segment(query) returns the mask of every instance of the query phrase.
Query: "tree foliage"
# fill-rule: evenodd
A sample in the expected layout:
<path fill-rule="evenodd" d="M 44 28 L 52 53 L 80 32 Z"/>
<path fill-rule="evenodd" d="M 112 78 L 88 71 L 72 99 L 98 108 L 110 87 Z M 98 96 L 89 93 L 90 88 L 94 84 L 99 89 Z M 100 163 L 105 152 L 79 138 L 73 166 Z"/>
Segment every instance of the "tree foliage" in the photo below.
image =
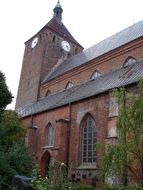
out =
<path fill-rule="evenodd" d="M 10 104 L 12 101 L 12 95 L 8 88 L 6 84 L 6 80 L 4 75 L 0 70 L 0 111 L 4 110 L 8 104 Z"/>
<path fill-rule="evenodd" d="M 15 111 L 11 111 L 5 110 L 6 106 L 12 101 L 12 95 L 7 86 L 4 74 L 0 71 L 0 189 L 5 190 L 6 188 L 7 190 L 13 176 L 18 174 L 19 175 L 30 175 L 32 171 L 32 160 L 33 160 L 32 156 L 29 152 L 29 148 L 26 146 L 24 142 L 24 138 L 26 131 L 22 125 L 22 124 Z"/>
<path fill-rule="evenodd" d="M 32 162 L 33 158 L 31 154 L 30 153 L 29 148 L 25 145 L 24 140 L 25 132 L 26 132 L 22 125 L 20 120 L 15 112 L 16 111 L 4 111 L 2 115 L 2 118 L 0 124 L 0 174 L 0 186 L 2 189 L 6 189 L 9 184 L 10 184 L 11 180 L 14 175 L 25 175 L 30 176 L 32 171 L 32 166 L 33 166 Z"/>
<path fill-rule="evenodd" d="M 24 139 L 26 131 L 22 125 L 21 121 L 18 117 L 16 112 L 15 111 L 7 110 L 3 112 L 0 124 L 0 145 L 7 149 L 8 148 L 15 144 L 16 143 L 21 142 L 22 139 Z"/>
<path fill-rule="evenodd" d="M 143 187 L 143 84 L 142 80 L 137 87 L 136 90 L 130 91 L 124 90 L 126 89 L 116 89 L 114 92 L 117 98 L 119 105 L 120 110 L 117 125 L 117 133 L 118 139 L 116 144 L 114 145 L 108 145 L 107 147 L 107 151 L 103 161 L 102 176 L 104 180 L 111 176 L 116 178 L 120 183 L 126 186 L 127 185 L 133 183 L 137 183 Z"/>

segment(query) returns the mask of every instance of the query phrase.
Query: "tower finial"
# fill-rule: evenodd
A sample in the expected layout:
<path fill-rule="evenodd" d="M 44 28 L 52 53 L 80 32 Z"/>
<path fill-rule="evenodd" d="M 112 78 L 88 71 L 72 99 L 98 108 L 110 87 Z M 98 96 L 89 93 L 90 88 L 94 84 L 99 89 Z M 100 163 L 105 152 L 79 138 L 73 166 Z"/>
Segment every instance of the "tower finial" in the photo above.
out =
<path fill-rule="evenodd" d="M 61 4 L 60 5 L 60 0 L 58 0 L 56 5 L 54 9 L 53 8 L 54 13 L 54 17 L 56 17 L 62 19 L 62 14 L 63 10 Z"/>

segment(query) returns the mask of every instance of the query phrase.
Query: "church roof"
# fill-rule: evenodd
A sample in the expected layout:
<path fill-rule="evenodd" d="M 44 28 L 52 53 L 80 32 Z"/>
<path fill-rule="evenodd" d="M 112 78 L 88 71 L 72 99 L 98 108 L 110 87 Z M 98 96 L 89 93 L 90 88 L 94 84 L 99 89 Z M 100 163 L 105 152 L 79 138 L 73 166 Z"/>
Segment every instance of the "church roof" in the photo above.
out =
<path fill-rule="evenodd" d="M 52 94 L 38 101 L 28 105 L 29 106 L 22 106 L 22 108 L 16 110 L 21 117 L 26 117 L 56 108 L 85 99 L 108 91 L 112 89 L 120 87 L 127 86 L 136 82 L 143 78 L 143 61 L 142 61 L 134 63 L 130 66 L 121 68 L 117 70 L 104 74 L 97 78 L 93 80 L 91 80 L 83 84 L 79 85 L 73 87 L 54 94 Z"/>
<path fill-rule="evenodd" d="M 45 78 L 43 82 L 44 83 L 64 73 L 82 65 L 87 63 L 92 60 L 117 48 L 130 42 L 141 37 L 143 37 L 143 21 L 141 21 L 129 27 L 102 41 L 93 46 L 86 50 L 74 56 L 67 60 L 62 64 L 52 73 Z"/>

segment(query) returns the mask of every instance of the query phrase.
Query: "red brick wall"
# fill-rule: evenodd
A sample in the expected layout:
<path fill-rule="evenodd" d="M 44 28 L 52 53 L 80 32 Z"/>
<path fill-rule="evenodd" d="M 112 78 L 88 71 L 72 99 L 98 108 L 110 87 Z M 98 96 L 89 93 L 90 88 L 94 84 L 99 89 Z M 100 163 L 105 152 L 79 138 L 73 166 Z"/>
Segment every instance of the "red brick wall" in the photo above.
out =
<path fill-rule="evenodd" d="M 62 108 L 47 112 L 27 118 L 23 119 L 23 121 L 24 125 L 28 128 L 31 126 L 37 126 L 37 129 L 29 129 L 30 134 L 29 135 L 29 143 L 31 146 L 32 150 L 36 155 L 36 157 L 39 163 L 41 159 L 44 153 L 44 152 L 48 150 L 52 157 L 56 159 L 66 163 L 67 161 L 67 139 L 69 127 L 68 121 L 59 121 L 57 120 L 64 119 L 69 119 L 69 106 Z M 47 132 L 46 128 L 49 123 L 51 123 L 55 130 L 55 141 L 54 146 L 55 150 L 54 150 L 43 148 L 45 146 L 46 130 Z"/>
<path fill-rule="evenodd" d="M 40 78 L 40 74 L 41 66 L 42 65 L 38 64 L 42 62 L 42 58 L 43 57 L 39 56 L 43 54 L 43 47 L 39 44 L 34 48 L 32 50 L 31 45 L 31 41 L 27 44 L 26 44 L 22 67 L 21 71 L 21 75 L 20 79 L 18 92 L 17 96 L 16 107 L 23 105 L 36 100 L 37 99 L 38 91 L 38 87 Z"/>
<path fill-rule="evenodd" d="M 81 162 L 81 123 L 83 119 L 86 115 L 87 113 L 91 114 L 94 119 L 96 124 L 97 136 L 97 142 L 102 145 L 103 145 L 103 149 L 101 150 L 97 150 L 97 167 L 99 167 L 99 162 L 104 152 L 105 137 L 107 136 L 107 129 L 108 109 L 108 95 L 104 94 L 97 97 L 86 100 L 83 101 L 72 105 L 71 112 L 71 118 L 72 118 L 71 122 L 70 143 L 69 162 L 74 162 L 74 166 L 80 166 Z"/>
<path fill-rule="evenodd" d="M 97 168 L 99 168 L 101 158 L 104 153 L 104 149 L 105 139 L 107 136 L 107 132 L 108 110 L 108 94 L 102 94 L 102 95 L 80 102 L 71 105 L 71 109 L 69 106 L 61 108 L 56 109 L 52 111 L 48 111 L 35 116 L 23 119 L 24 125 L 28 127 L 32 125 L 39 127 L 36 129 L 30 129 L 29 142 L 32 146 L 33 152 L 35 152 L 39 164 L 44 152 L 48 151 L 51 156 L 55 159 L 61 162 L 68 164 L 74 163 L 75 168 L 76 167 L 80 166 L 81 162 L 81 122 L 86 114 L 90 113 L 95 120 L 97 133 L 97 142 L 103 146 L 103 148 L 97 151 Z M 49 122 L 50 122 L 56 131 L 55 135 L 55 139 L 54 150 L 44 148 L 41 148 L 45 146 L 46 128 Z M 71 123 L 68 121 L 71 116 Z M 69 136 L 70 133 L 70 138 Z"/>

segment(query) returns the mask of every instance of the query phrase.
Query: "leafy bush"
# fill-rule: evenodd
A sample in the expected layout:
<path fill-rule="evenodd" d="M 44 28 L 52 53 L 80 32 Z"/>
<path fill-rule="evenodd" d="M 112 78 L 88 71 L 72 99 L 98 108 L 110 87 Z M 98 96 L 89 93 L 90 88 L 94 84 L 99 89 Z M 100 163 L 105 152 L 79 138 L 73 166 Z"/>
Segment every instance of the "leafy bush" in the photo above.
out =
<path fill-rule="evenodd" d="M 90 190 L 92 189 L 91 186 L 87 185 L 77 184 L 73 184 L 68 180 L 67 169 L 65 165 L 60 165 L 60 164 L 55 167 L 51 166 L 49 167 L 49 171 L 47 175 L 47 177 L 43 178 L 42 179 L 40 175 L 39 177 L 36 167 L 35 169 L 33 169 L 32 181 L 31 181 L 33 189 L 36 190 Z"/>
<path fill-rule="evenodd" d="M 28 149 L 23 143 L 19 144 L 16 144 L 11 147 L 6 151 L 3 150 L 3 147 L 0 146 L 0 188 L 2 185 L 3 189 L 3 190 L 6 189 L 6 185 L 10 184 L 12 177 L 19 174 L 20 175 L 25 175 L 29 176 L 31 175 L 32 167 L 32 156 L 29 154 Z"/>
<path fill-rule="evenodd" d="M 106 190 L 142 190 L 143 188 L 142 189 L 141 185 L 133 184 L 135 185 L 129 186 L 121 186 L 109 185 L 105 185 L 104 188 Z"/>
<path fill-rule="evenodd" d="M 58 164 L 56 167 L 52 166 L 49 167 L 49 172 L 48 172 L 46 177 L 45 178 L 41 178 L 41 177 L 38 173 L 36 168 L 33 169 L 32 182 L 31 180 L 32 186 L 35 190 L 67 190 L 71 189 L 71 184 L 68 180 L 67 175 L 67 169 L 65 165 Z"/>
<path fill-rule="evenodd" d="M 31 175 L 33 158 L 32 159 L 32 155 L 30 153 L 29 148 L 25 145 L 24 140 L 25 132 L 26 132 L 22 125 L 22 124 L 16 113 L 13 111 L 4 111 L 2 115 L 1 114 L 0 127 L 0 187 L 3 190 L 7 189 L 7 188 L 10 183 L 13 176 L 18 175 L 25 175 L 29 176 Z"/>
<path fill-rule="evenodd" d="M 77 185 L 73 185 L 71 188 L 71 190 L 91 190 L 92 189 L 90 185 L 86 185 L 81 184 Z"/>

